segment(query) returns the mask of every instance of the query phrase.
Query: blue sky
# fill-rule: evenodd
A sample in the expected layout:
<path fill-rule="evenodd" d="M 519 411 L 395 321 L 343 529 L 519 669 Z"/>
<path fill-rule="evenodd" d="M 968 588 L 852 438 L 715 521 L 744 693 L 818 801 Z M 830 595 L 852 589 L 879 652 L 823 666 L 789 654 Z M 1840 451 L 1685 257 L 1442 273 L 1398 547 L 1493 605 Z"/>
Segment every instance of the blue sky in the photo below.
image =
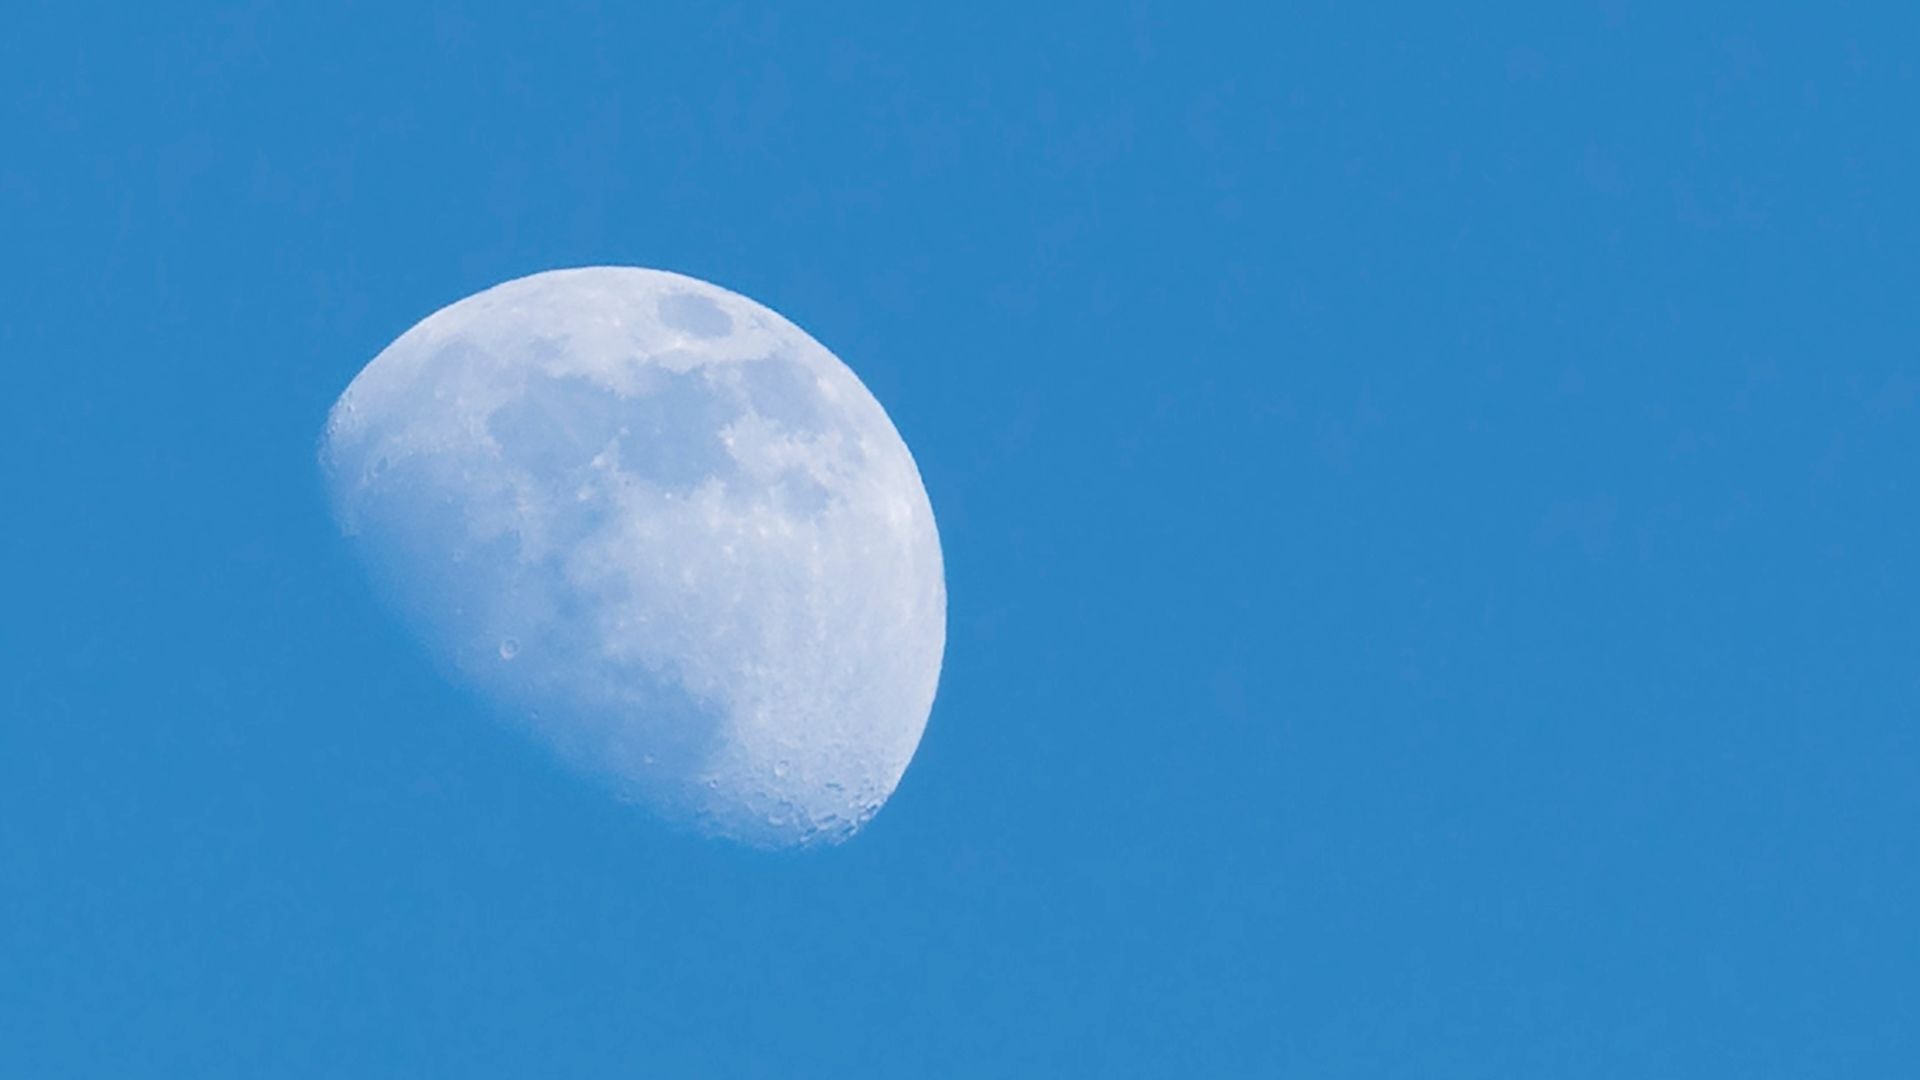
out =
<path fill-rule="evenodd" d="M 0 675 L 0 1073 L 24 1076 L 725 1076 L 1896 1077 L 1920 1060 L 1916 514 L 1920 156 L 1911 137 L 1919 23 L 1909 6 L 1614 3 L 1435 12 L 1425 5 L 839 5 L 828 11 L 727 5 L 27 5 L 0 36 Z M 448 686 L 374 600 L 329 523 L 313 459 L 324 412 L 362 364 L 421 315 L 494 282 L 551 267 L 611 262 L 663 267 L 721 283 L 784 312 L 848 361 L 886 405 L 917 456 L 943 530 L 951 608 L 943 686 L 921 752 L 887 810 L 849 846 L 774 858 L 679 836 L 605 797 Z"/>

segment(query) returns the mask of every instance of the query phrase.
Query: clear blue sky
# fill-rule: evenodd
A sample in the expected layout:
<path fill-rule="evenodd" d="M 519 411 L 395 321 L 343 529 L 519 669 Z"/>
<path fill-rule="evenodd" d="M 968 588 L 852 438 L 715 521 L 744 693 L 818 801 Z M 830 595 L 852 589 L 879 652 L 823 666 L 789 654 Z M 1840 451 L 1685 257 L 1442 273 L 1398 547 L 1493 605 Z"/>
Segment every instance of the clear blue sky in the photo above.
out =
<path fill-rule="evenodd" d="M 8 9 L 0 52 L 0 1074 L 23 1077 L 1250 1076 L 1903 1078 L 1920 1062 L 1920 577 L 1920 298 L 1915 8 L 1908 4 L 1524 4 L 1442 15 L 1427 5 L 893 4 L 750 8 L 713 4 L 28 4 Z M 483 716 L 381 612 L 329 524 L 313 461 L 324 411 L 366 359 L 423 314 L 503 278 L 605 261 L 663 267 L 726 284 L 793 317 L 862 374 L 915 450 L 943 530 L 952 605 L 945 679 L 921 752 L 886 812 L 851 845 L 815 856 L 769 858 L 667 833 Z"/>

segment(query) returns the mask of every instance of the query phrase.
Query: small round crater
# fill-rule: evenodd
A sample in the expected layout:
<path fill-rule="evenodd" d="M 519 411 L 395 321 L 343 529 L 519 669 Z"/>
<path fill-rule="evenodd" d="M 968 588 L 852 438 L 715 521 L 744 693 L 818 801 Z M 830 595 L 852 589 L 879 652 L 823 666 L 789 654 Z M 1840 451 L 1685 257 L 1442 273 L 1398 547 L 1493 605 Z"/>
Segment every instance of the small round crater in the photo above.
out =
<path fill-rule="evenodd" d="M 508 638 L 501 642 L 498 649 L 500 658 L 504 661 L 513 661 L 520 653 L 520 644 L 516 639 Z"/>

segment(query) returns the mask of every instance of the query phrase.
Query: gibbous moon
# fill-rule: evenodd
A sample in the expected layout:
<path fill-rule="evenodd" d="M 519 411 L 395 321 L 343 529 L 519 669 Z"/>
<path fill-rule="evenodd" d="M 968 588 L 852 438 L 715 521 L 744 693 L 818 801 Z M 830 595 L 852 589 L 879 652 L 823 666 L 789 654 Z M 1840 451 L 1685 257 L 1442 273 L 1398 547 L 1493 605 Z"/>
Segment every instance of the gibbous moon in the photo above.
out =
<path fill-rule="evenodd" d="M 600 267 L 547 272 L 508 282 L 454 303 L 415 325 L 368 363 L 330 413 L 321 457 L 336 515 L 379 587 L 450 671 L 580 767 L 611 779 L 621 792 L 698 831 L 772 849 L 842 841 L 867 823 L 893 791 L 917 748 L 934 698 L 946 636 L 942 554 L 929 501 L 911 454 L 879 403 L 844 363 L 785 318 L 745 297 L 682 275 L 636 268 Z"/>

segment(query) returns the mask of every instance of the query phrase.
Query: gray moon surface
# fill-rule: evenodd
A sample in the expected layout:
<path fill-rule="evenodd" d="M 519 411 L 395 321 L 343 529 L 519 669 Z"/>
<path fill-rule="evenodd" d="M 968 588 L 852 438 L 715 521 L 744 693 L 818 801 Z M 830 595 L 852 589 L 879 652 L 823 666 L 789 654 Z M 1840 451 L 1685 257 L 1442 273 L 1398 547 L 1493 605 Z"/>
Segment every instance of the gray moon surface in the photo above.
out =
<path fill-rule="evenodd" d="M 330 413 L 320 455 L 336 518 L 386 597 L 451 674 L 581 768 L 611 780 L 619 792 L 696 831 L 770 849 L 840 842 L 860 830 L 894 791 L 918 746 L 933 702 L 944 652 L 946 598 L 941 550 L 930 503 L 912 455 L 881 406 L 847 366 L 792 323 L 752 300 L 688 276 L 632 267 L 596 267 L 545 272 L 492 287 L 433 313 L 386 347 L 354 380 Z"/>

